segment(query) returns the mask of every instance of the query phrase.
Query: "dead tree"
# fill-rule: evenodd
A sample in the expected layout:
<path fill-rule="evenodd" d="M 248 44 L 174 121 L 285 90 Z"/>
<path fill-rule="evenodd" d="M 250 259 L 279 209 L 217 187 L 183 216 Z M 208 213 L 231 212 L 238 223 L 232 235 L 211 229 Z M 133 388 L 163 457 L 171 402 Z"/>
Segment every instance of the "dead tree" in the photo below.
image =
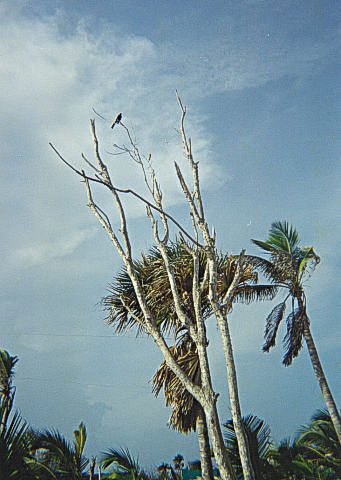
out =
<path fill-rule="evenodd" d="M 128 274 L 131 280 L 142 315 L 137 316 L 121 298 L 122 303 L 130 314 L 152 338 L 162 353 L 166 363 L 187 390 L 203 408 L 216 462 L 223 480 L 236 479 L 224 443 L 217 411 L 217 400 L 219 395 L 213 389 L 207 353 L 207 341 L 205 324 L 201 311 L 201 300 L 204 289 L 208 286 L 210 301 L 220 329 L 226 362 L 231 408 L 245 479 L 253 480 L 254 476 L 242 426 L 238 394 L 237 379 L 234 365 L 232 347 L 228 326 L 227 315 L 231 307 L 233 296 L 242 275 L 244 267 L 244 251 L 240 256 L 233 280 L 224 298 L 218 300 L 217 291 L 217 259 L 215 231 L 210 232 L 205 216 L 200 186 L 198 163 L 194 161 L 190 139 L 186 137 L 184 125 L 186 109 L 177 95 L 181 113 L 180 131 L 185 154 L 192 172 L 192 185 L 189 187 L 178 164 L 174 162 L 177 177 L 190 210 L 193 232 L 189 231 L 164 209 L 161 187 L 149 161 L 147 165 L 131 135 L 129 130 L 121 121 L 118 125 L 125 130 L 130 145 L 121 147 L 114 145 L 122 152 L 128 154 L 140 170 L 151 199 L 149 200 L 130 188 L 124 189 L 116 187 L 109 171 L 101 156 L 94 120 L 90 120 L 95 153 L 95 161 L 91 162 L 82 154 L 83 159 L 89 167 L 92 174 L 77 169 L 63 157 L 51 143 L 49 144 L 61 160 L 78 175 L 82 178 L 86 189 L 89 207 L 108 235 L 124 263 Z M 196 385 L 181 367 L 172 353 L 149 306 L 144 291 L 134 267 L 130 237 L 128 231 L 126 213 L 121 200 L 122 195 L 131 195 L 146 205 L 146 213 L 151 223 L 154 240 L 164 262 L 174 302 L 174 307 L 178 320 L 187 331 L 195 345 L 199 359 L 201 375 L 201 386 Z M 170 224 L 176 227 L 193 259 L 193 277 L 192 296 L 195 312 L 195 318 L 189 317 L 182 305 L 171 262 L 167 253 L 167 245 L 170 240 Z M 92 188 L 93 184 L 99 184 L 109 192 L 120 218 L 120 227 L 116 232 L 108 215 L 96 202 Z M 199 255 L 203 250 L 208 259 L 204 279 L 199 282 Z"/>

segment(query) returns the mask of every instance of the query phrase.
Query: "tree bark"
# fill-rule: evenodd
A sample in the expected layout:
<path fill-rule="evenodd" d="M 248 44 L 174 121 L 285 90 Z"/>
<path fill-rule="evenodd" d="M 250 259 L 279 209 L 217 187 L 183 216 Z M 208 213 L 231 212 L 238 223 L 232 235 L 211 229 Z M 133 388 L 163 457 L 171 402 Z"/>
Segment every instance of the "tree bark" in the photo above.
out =
<path fill-rule="evenodd" d="M 233 349 L 226 315 L 219 314 L 217 317 L 218 325 L 220 330 L 226 366 L 228 385 L 230 404 L 233 424 L 237 440 L 244 478 L 246 480 L 255 480 L 255 476 L 252 465 L 246 436 L 243 425 L 239 399 L 237 377 L 233 353 Z"/>
<path fill-rule="evenodd" d="M 196 431 L 198 438 L 199 448 L 200 452 L 201 468 L 201 476 L 202 480 L 213 480 L 214 477 L 211 456 L 210 445 L 205 414 L 202 407 L 196 421 Z"/>
<path fill-rule="evenodd" d="M 90 480 L 94 480 L 94 473 L 96 461 L 95 457 L 92 457 L 92 458 L 89 471 L 90 479 Z"/>
<path fill-rule="evenodd" d="M 330 389 L 324 372 L 318 354 L 311 332 L 309 325 L 309 320 L 307 316 L 306 318 L 303 334 L 306 342 L 312 365 L 315 374 L 317 379 L 325 402 L 329 413 L 338 438 L 339 442 L 341 446 L 341 418 L 337 406 Z"/>
<path fill-rule="evenodd" d="M 210 264 L 210 299 L 217 321 L 221 336 L 226 367 L 230 404 L 233 424 L 237 440 L 240 458 L 243 472 L 244 480 L 255 480 L 255 475 L 253 469 L 247 438 L 243 425 L 238 390 L 238 385 L 232 345 L 227 318 L 227 314 L 231 308 L 232 302 L 236 287 L 239 283 L 242 273 L 242 265 L 245 251 L 241 251 L 239 262 L 232 281 L 227 291 L 221 304 L 218 303 L 214 289 L 217 283 L 216 278 L 216 265 L 214 252 L 210 252 L 209 260 Z"/>
<path fill-rule="evenodd" d="M 212 444 L 213 451 L 221 479 L 237 480 L 237 478 L 231 464 L 223 439 L 218 417 L 215 400 L 213 404 L 209 405 L 205 402 L 204 408 L 208 430 Z"/>

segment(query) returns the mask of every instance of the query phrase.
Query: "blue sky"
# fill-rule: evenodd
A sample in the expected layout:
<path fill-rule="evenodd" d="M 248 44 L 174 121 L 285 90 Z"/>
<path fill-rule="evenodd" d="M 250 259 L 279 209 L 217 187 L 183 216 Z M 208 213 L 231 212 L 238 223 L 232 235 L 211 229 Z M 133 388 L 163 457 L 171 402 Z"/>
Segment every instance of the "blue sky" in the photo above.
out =
<path fill-rule="evenodd" d="M 122 139 L 120 132 L 110 130 L 110 121 L 120 110 L 145 153 L 152 153 L 170 211 L 183 220 L 187 212 L 172 172 L 172 161 L 182 159 L 181 142 L 175 130 L 180 119 L 174 91 L 178 89 L 188 109 L 187 127 L 201 171 L 207 217 L 217 230 L 219 247 L 235 254 L 243 248 L 255 254 L 250 238 L 265 238 L 272 220 L 285 219 L 297 225 L 303 245 L 314 245 L 322 260 L 307 287 L 312 328 L 336 401 L 341 402 L 339 301 L 340 239 L 340 29 L 341 7 L 336 1 L 168 1 L 2 1 L 0 6 L 1 198 L 2 206 L 1 347 L 20 357 L 16 375 L 17 395 L 16 404 L 25 418 L 37 428 L 56 427 L 69 437 L 82 420 L 88 427 L 88 455 L 96 455 L 105 448 L 127 446 L 147 468 L 169 461 L 180 451 L 188 460 L 199 457 L 195 436 L 184 436 L 167 429 L 168 412 L 161 399 L 154 399 L 148 383 L 161 359 L 152 342 L 145 338 L 113 336 L 98 305 L 114 273 L 120 269 L 120 259 L 89 211 L 82 185 L 57 159 L 47 145 L 50 140 L 71 161 L 80 166 L 80 153 L 93 154 L 88 121 L 96 108 L 108 121 L 97 121 L 103 152 Z M 271 307 L 270 303 L 248 307 L 237 306 L 230 319 L 239 379 L 243 414 L 254 413 L 269 423 L 276 440 L 289 436 L 323 404 L 305 349 L 290 368 L 281 367 L 281 347 L 266 355 L 261 352 L 264 320 Z M 214 321 L 210 328 L 212 350 L 210 354 L 216 391 L 221 392 L 219 407 L 222 421 L 229 418 L 223 360 Z M 129 224 L 136 256 L 152 244 L 151 230 L 138 205 L 128 201 Z M 119 186 L 143 187 L 129 162 L 107 157 Z"/>

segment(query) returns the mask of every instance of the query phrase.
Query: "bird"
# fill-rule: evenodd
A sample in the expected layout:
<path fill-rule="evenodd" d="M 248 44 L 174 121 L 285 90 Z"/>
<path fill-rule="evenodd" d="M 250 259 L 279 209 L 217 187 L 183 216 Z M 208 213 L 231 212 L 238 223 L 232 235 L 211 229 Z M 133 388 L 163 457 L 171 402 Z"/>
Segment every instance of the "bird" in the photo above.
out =
<path fill-rule="evenodd" d="M 115 125 L 120 123 L 122 118 L 122 113 L 119 113 L 116 118 L 111 127 L 113 129 Z"/>

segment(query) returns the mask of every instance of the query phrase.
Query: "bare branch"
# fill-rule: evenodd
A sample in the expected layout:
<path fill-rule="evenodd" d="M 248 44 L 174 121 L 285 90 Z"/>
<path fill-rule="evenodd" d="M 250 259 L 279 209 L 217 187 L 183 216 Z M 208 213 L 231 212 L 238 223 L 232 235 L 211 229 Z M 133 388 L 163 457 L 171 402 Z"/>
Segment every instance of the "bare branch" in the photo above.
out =
<path fill-rule="evenodd" d="M 94 107 L 92 109 L 95 114 L 99 117 L 107 122 L 109 122 L 109 120 L 104 117 L 95 110 Z"/>
<path fill-rule="evenodd" d="M 103 211 L 97 207 L 93 200 L 90 186 L 88 178 L 84 174 L 84 181 L 86 188 L 88 199 L 88 204 L 90 208 L 111 239 L 113 242 L 122 258 L 126 258 L 126 255 L 117 237 L 113 231 L 109 220 L 106 214 L 103 218 Z"/>
<path fill-rule="evenodd" d="M 85 156 L 82 152 L 81 155 L 81 156 L 84 161 L 94 170 L 98 173 L 100 173 L 100 170 L 95 167 Z"/>
<path fill-rule="evenodd" d="M 224 297 L 222 303 L 222 307 L 226 310 L 224 311 L 228 312 L 231 306 L 235 290 L 240 282 L 241 278 L 243 274 L 243 268 L 242 268 L 244 260 L 245 252 L 245 250 L 242 250 L 239 257 L 236 269 L 234 275 L 234 277 Z"/>

